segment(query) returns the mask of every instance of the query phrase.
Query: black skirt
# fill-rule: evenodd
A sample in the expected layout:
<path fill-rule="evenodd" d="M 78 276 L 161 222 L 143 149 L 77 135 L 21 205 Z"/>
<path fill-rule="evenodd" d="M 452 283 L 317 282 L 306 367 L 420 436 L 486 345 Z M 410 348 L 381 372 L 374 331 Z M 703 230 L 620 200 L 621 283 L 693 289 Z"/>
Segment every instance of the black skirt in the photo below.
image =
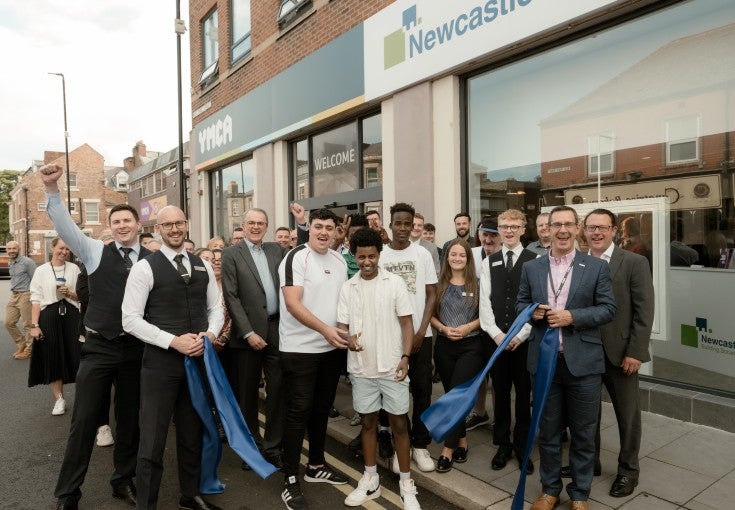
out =
<path fill-rule="evenodd" d="M 45 385 L 60 379 L 64 384 L 73 383 L 79 366 L 81 349 L 82 345 L 79 341 L 79 312 L 77 307 L 65 301 L 66 315 L 58 315 L 59 301 L 48 306 L 41 311 L 39 319 L 39 325 L 44 337 L 34 341 L 29 371 L 28 386 Z"/>

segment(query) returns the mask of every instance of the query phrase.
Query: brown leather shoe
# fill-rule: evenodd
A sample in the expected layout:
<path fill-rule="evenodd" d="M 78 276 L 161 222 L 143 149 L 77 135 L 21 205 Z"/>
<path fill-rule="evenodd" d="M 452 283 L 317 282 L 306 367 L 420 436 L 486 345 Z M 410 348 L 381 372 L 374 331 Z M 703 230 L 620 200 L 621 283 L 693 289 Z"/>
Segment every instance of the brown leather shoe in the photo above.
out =
<path fill-rule="evenodd" d="M 589 505 L 587 500 L 580 500 L 574 501 L 575 500 L 571 501 L 571 510 L 589 510 Z"/>
<path fill-rule="evenodd" d="M 542 493 L 536 500 L 532 505 L 530 510 L 551 510 L 559 503 L 559 498 L 545 493 Z"/>

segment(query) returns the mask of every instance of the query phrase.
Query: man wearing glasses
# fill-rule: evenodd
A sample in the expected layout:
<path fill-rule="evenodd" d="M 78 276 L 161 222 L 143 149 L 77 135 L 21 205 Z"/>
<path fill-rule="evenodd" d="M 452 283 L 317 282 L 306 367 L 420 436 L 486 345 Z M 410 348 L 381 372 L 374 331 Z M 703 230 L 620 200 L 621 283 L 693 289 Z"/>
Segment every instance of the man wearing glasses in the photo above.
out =
<path fill-rule="evenodd" d="M 504 339 L 505 334 L 517 316 L 515 305 L 523 265 L 537 257 L 536 253 L 523 248 L 519 239 L 525 232 L 526 218 L 520 210 L 510 209 L 498 215 L 498 229 L 502 245 L 501 250 L 489 256 L 483 261 L 480 282 L 480 315 L 481 327 L 498 346 Z M 498 449 L 490 464 L 493 470 L 502 470 L 514 453 L 521 466 L 530 422 L 530 378 L 527 368 L 528 346 L 527 339 L 531 331 L 530 325 L 526 325 L 496 361 L 491 370 L 491 376 L 495 393 L 493 440 Z M 511 391 L 515 388 L 515 425 L 511 442 Z M 533 463 L 529 463 L 527 472 L 531 474 L 534 470 Z"/>
<path fill-rule="evenodd" d="M 138 243 L 138 233 L 141 227 L 136 210 L 127 204 L 116 205 L 109 212 L 109 223 L 113 241 L 106 245 L 103 241 L 90 238 L 78 228 L 61 199 L 57 182 L 64 172 L 59 165 L 52 164 L 42 167 L 39 171 L 45 187 L 47 201 L 46 210 L 58 234 L 83 263 L 88 273 L 89 304 L 85 317 L 86 338 L 76 379 L 76 395 L 69 436 L 55 491 L 58 509 L 77 509 L 82 487 L 87 471 L 101 414 L 103 403 L 108 402 L 112 384 L 115 385 L 116 438 L 113 457 L 114 468 L 110 481 L 113 496 L 131 506 L 136 506 L 136 490 L 134 482 L 139 435 L 138 417 L 140 392 L 140 375 L 143 346 L 139 340 L 123 330 L 120 311 L 125 285 L 133 263 L 152 253 Z"/>
<path fill-rule="evenodd" d="M 532 506 L 531 510 L 552 510 L 558 502 L 563 485 L 561 476 L 563 411 L 565 405 L 571 436 L 569 455 L 572 479 L 566 488 L 573 510 L 587 510 L 594 468 L 595 442 L 601 394 L 601 376 L 606 369 L 599 327 L 613 320 L 616 308 L 608 265 L 599 259 L 575 250 L 575 238 L 579 230 L 577 213 L 572 207 L 558 205 L 550 212 L 551 246 L 549 254 L 527 262 L 523 267 L 516 306 L 518 313 L 532 303 L 540 303 L 532 318 L 532 333 L 529 339 L 528 368 L 532 376 L 536 374 L 541 342 L 548 327 L 558 330 L 556 367 L 541 418 L 538 438 L 542 492 Z"/>
<path fill-rule="evenodd" d="M 612 322 L 600 327 L 605 355 L 605 370 L 602 379 L 610 395 L 618 424 L 620 440 L 617 475 L 608 494 L 614 497 L 624 497 L 630 495 L 638 484 L 640 469 L 638 459 L 642 431 L 640 402 L 638 394 L 638 372 L 643 362 L 650 361 L 649 346 L 654 314 L 654 291 L 649 263 L 645 257 L 615 246 L 613 241 L 618 229 L 614 213 L 605 209 L 595 209 L 585 217 L 585 234 L 589 247 L 589 254 L 608 262 L 617 308 L 617 312 Z M 600 443 L 598 422 L 596 445 L 596 455 L 599 460 Z"/>
<path fill-rule="evenodd" d="M 224 250 L 222 254 L 222 284 L 224 299 L 233 323 L 229 345 L 231 349 L 230 354 L 235 357 L 240 408 L 253 437 L 266 458 L 278 468 L 282 468 L 281 453 L 284 419 L 281 372 L 279 358 L 279 285 L 278 268 L 286 251 L 277 242 L 263 242 L 268 228 L 268 217 L 263 209 L 250 209 L 244 214 L 243 228 L 245 240 L 238 245 Z M 264 372 L 267 391 L 265 406 L 265 436 L 261 438 L 258 417 L 259 387 L 262 372 Z M 249 469 L 245 463 L 242 468 Z"/>
<path fill-rule="evenodd" d="M 191 356 L 200 366 L 205 342 L 213 342 L 222 328 L 224 317 L 220 293 L 212 267 L 198 257 L 187 252 L 183 243 L 188 234 L 187 221 L 182 210 L 174 206 L 166 206 L 158 213 L 156 229 L 163 241 L 162 249 L 132 267 L 126 286 L 122 306 L 122 323 L 125 330 L 146 343 L 141 372 L 140 443 L 137 468 L 138 492 L 137 509 L 156 509 L 163 470 L 163 457 L 168 429 L 173 416 L 175 423 L 180 492 L 179 509 L 218 510 L 217 506 L 202 499 L 199 489 L 203 425 L 192 404 L 184 364 L 185 356 Z"/>

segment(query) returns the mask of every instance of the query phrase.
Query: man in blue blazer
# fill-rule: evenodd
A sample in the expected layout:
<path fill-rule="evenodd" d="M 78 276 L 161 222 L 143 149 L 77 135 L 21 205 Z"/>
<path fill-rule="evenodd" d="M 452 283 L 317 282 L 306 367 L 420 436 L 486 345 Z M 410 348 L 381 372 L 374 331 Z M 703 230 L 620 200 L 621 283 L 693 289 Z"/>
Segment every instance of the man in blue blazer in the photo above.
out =
<path fill-rule="evenodd" d="M 567 206 L 558 206 L 551 211 L 549 219 L 552 236 L 550 254 L 524 263 L 516 306 L 519 312 L 532 303 L 540 303 L 532 318 L 533 331 L 529 340 L 528 368 L 533 377 L 536 373 L 541 340 L 547 328 L 558 328 L 559 338 L 557 365 L 541 420 L 538 439 L 540 455 L 540 474 L 542 493 L 532 506 L 531 510 L 551 510 L 558 502 L 563 485 L 561 476 L 562 460 L 561 438 L 564 406 L 566 410 L 571 433 L 570 460 L 573 481 L 567 485 L 572 510 L 587 510 L 589 493 L 593 476 L 596 432 L 601 394 L 601 376 L 605 371 L 605 359 L 599 327 L 611 321 L 617 311 L 608 267 L 606 262 L 575 250 L 575 240 L 579 230 L 579 219 L 575 210 Z"/>

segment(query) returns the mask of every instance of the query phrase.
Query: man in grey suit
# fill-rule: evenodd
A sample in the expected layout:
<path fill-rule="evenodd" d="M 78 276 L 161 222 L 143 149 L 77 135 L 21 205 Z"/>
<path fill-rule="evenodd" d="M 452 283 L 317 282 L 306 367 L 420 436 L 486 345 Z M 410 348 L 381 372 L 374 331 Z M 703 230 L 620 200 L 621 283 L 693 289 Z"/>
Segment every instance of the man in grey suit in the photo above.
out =
<path fill-rule="evenodd" d="M 278 268 L 286 250 L 275 242 L 263 242 L 268 226 L 267 213 L 261 209 L 250 209 L 245 214 L 242 226 L 245 233 L 244 241 L 223 251 L 222 258 L 222 283 L 224 300 L 232 320 L 232 329 L 230 345 L 236 358 L 239 383 L 239 403 L 248 427 L 267 460 L 281 469 L 281 442 L 283 434 L 284 408 L 279 352 L 279 285 Z M 268 390 L 265 405 L 265 433 L 262 439 L 259 432 L 258 411 L 259 386 L 262 370 Z M 244 463 L 243 469 L 250 469 Z"/>
<path fill-rule="evenodd" d="M 556 368 L 541 418 L 538 440 L 540 455 L 540 474 L 542 493 L 532 506 L 531 510 L 551 510 L 558 502 L 563 485 L 561 477 L 562 459 L 561 439 L 564 403 L 571 433 L 570 458 L 572 481 L 566 486 L 573 510 L 587 510 L 593 472 L 595 449 L 595 438 L 600 403 L 601 377 L 605 370 L 604 354 L 599 327 L 611 321 L 616 311 L 616 307 L 608 267 L 603 261 L 575 250 L 575 239 L 580 225 L 575 209 L 567 206 L 558 206 L 551 211 L 549 219 L 552 233 L 551 249 L 548 255 L 526 262 L 523 267 L 516 306 L 518 313 L 531 303 L 540 303 L 532 318 L 532 334 L 529 339 L 528 368 L 532 376 L 536 374 L 541 341 L 548 326 L 558 329 L 558 355 Z"/>
<path fill-rule="evenodd" d="M 584 228 L 590 254 L 608 262 L 617 308 L 613 321 L 601 327 L 606 367 L 602 379 L 611 398 L 618 424 L 620 439 L 617 476 L 609 492 L 612 497 L 622 497 L 630 495 L 638 483 L 640 469 L 638 459 L 642 431 L 638 373 L 642 363 L 650 361 L 649 346 L 654 314 L 654 291 L 650 267 L 645 257 L 616 247 L 613 241 L 618 229 L 615 214 L 605 209 L 595 209 L 586 216 Z M 595 451 L 599 459 L 599 421 Z"/>

